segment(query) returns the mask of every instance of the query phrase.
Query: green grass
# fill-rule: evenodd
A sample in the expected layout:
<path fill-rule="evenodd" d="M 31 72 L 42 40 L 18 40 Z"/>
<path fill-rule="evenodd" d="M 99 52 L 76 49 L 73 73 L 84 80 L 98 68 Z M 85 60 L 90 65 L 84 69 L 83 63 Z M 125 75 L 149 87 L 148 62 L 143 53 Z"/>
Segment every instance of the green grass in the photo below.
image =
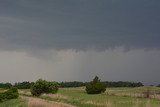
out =
<path fill-rule="evenodd" d="M 131 96 L 138 93 L 143 94 L 141 93 L 146 92 L 147 88 L 149 88 L 150 92 L 153 94 L 160 95 L 160 88 L 155 87 L 147 87 L 131 88 L 107 88 L 106 92 L 104 94 L 90 95 L 87 94 L 84 87 L 79 87 L 81 88 L 60 88 L 58 92 L 58 94 L 63 96 L 67 98 L 59 97 L 54 97 L 44 96 L 40 96 L 40 98 L 52 101 L 62 102 L 74 105 L 78 107 L 160 107 L 160 100 L 154 99 L 140 98 L 133 96 Z M 29 90 L 22 90 L 20 91 L 25 92 L 21 94 L 26 94 L 30 97 Z M 127 95 L 124 95 L 125 94 Z"/>
<path fill-rule="evenodd" d="M 27 107 L 27 103 L 23 100 L 19 99 L 10 99 L 12 100 L 8 100 L 0 103 L 0 107 Z"/>
<path fill-rule="evenodd" d="M 79 107 L 83 105 L 83 107 L 100 106 L 112 105 L 114 107 L 131 107 L 135 105 L 139 106 L 140 107 L 147 107 L 145 106 L 149 103 L 151 106 L 152 107 L 158 107 L 159 104 L 160 106 L 160 101 L 158 100 L 153 99 L 139 98 L 129 97 L 117 96 L 105 95 L 107 94 L 90 95 L 86 94 L 85 90 L 84 89 L 70 88 L 63 88 L 65 89 L 61 89 L 60 88 L 59 93 L 68 97 L 67 101 L 73 103 L 71 102 L 76 102 L 77 106 L 79 106 Z M 118 90 L 120 89 L 114 88 L 111 89 L 114 90 Z"/>

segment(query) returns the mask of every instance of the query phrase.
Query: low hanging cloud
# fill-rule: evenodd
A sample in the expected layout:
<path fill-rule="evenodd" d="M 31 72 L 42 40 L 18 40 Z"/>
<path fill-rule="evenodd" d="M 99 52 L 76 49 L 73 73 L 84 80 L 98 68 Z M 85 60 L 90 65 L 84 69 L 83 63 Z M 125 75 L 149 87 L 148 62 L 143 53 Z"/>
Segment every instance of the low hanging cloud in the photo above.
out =
<path fill-rule="evenodd" d="M 44 58 L 45 59 L 33 57 L 29 54 L 22 52 L 4 52 L 0 53 L 0 69 L 1 73 L 0 77 L 0 81 L 7 82 L 7 81 L 14 82 L 27 80 L 25 81 L 34 81 L 39 78 L 41 78 L 53 81 L 88 81 L 94 77 L 96 75 L 100 76 L 102 80 L 115 81 L 123 80 L 124 81 L 140 81 L 146 84 L 157 84 L 159 80 L 160 82 L 159 76 L 159 72 L 160 66 L 159 68 L 160 58 L 160 51 L 158 50 L 151 51 L 137 50 L 132 50 L 128 52 L 124 52 L 123 48 L 117 48 L 113 50 L 108 50 L 99 52 L 95 51 L 79 51 L 77 52 L 73 50 L 68 50 L 58 51 L 54 50 L 52 54 L 50 52 L 50 59 Z"/>

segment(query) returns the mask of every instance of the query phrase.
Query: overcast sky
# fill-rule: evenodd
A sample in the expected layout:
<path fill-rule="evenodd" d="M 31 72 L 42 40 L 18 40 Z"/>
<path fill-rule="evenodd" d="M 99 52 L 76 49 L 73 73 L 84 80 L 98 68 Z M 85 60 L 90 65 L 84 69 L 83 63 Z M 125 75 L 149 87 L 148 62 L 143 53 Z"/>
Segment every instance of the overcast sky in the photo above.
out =
<path fill-rule="evenodd" d="M 160 39 L 160 0 L 0 0 L 0 82 L 12 82 L 12 83 L 20 81 L 34 81 L 40 78 L 55 81 L 89 81 L 97 74 L 102 80 L 113 81 L 139 81 L 148 84 L 160 84 Z"/>

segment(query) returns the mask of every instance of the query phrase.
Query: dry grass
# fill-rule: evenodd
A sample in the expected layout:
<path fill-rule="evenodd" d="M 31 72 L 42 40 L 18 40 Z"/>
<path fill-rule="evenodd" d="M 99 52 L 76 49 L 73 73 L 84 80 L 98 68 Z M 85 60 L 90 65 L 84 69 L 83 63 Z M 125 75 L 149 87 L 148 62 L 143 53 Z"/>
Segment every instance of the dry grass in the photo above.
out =
<path fill-rule="evenodd" d="M 54 99 L 67 99 L 67 96 L 65 96 L 61 94 L 43 94 L 43 96 L 47 96 Z"/>
<path fill-rule="evenodd" d="M 121 87 L 123 88 L 109 88 L 106 92 L 105 94 L 107 95 L 114 96 L 131 97 L 138 98 L 148 98 L 160 100 L 160 88 L 156 87 L 145 87 L 131 88 L 125 88 Z"/>
<path fill-rule="evenodd" d="M 142 98 L 146 98 L 146 92 L 136 92 L 138 93 L 134 92 L 136 93 L 132 92 L 128 93 L 129 92 L 125 93 L 127 92 L 113 93 L 115 92 L 111 93 L 113 92 L 110 93 L 106 92 L 107 95 L 114 96 L 118 96 L 129 97 Z M 153 99 L 157 99 L 160 100 L 160 94 L 154 93 L 149 93 L 149 96 L 148 97 Z"/>
<path fill-rule="evenodd" d="M 104 103 L 99 103 L 92 101 L 87 101 L 83 103 L 88 104 L 95 105 L 97 107 L 113 107 L 113 104 L 110 102 L 109 101 Z"/>
<path fill-rule="evenodd" d="M 19 94 L 24 95 L 31 95 L 31 94 L 30 90 L 18 90 Z"/>
<path fill-rule="evenodd" d="M 93 105 L 97 107 L 118 107 L 114 105 L 113 102 L 108 101 L 103 103 L 98 103 L 91 100 L 89 101 L 84 102 L 84 104 L 89 104 Z M 136 101 L 135 101 L 133 106 L 131 105 L 127 106 L 128 107 L 142 107 L 141 103 L 143 103 L 137 99 Z M 153 107 L 151 104 L 150 100 L 148 100 L 145 105 L 142 106 L 144 107 Z M 158 106 L 153 106 L 156 107 L 160 107 Z M 124 106 L 119 106 L 122 107 Z M 125 106 L 125 107 L 126 107 L 126 106 Z"/>
<path fill-rule="evenodd" d="M 160 95 L 154 94 L 156 95 L 151 95 L 151 98 L 154 98 L 160 100 Z"/>
<path fill-rule="evenodd" d="M 28 107 L 75 107 L 75 106 L 63 103 L 59 102 L 49 101 L 38 98 L 29 97 L 23 96 L 20 97 L 28 102 Z"/>
<path fill-rule="evenodd" d="M 7 89 L 0 88 L 0 92 L 5 92 Z"/>

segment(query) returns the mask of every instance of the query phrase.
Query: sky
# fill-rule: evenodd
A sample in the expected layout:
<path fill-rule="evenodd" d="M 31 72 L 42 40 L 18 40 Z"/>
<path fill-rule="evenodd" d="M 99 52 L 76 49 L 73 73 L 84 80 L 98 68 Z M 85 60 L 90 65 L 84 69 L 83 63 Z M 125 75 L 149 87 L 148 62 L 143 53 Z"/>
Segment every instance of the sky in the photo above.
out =
<path fill-rule="evenodd" d="M 141 82 L 145 84 L 160 84 L 160 77 L 159 79 L 160 71 L 160 23 L 160 0 L 0 0 L 0 82 L 12 82 L 10 83 L 25 81 L 34 81 L 40 78 L 52 81 L 89 81 L 97 75 L 104 81 L 126 81 Z"/>

